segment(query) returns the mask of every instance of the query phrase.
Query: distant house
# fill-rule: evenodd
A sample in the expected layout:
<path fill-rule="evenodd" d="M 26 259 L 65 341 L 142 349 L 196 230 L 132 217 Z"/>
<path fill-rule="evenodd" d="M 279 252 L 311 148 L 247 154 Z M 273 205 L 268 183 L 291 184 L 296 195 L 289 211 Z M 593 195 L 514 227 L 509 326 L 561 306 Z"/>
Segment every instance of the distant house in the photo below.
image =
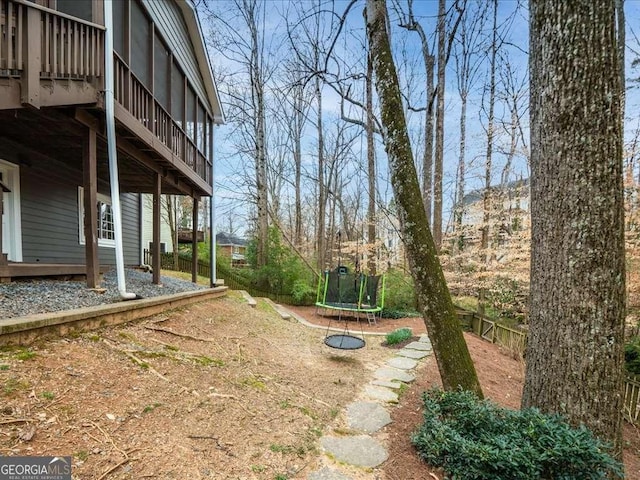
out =
<path fill-rule="evenodd" d="M 148 194 L 141 194 L 142 211 L 141 236 L 143 249 L 153 251 L 153 196 Z M 162 196 L 161 201 L 162 205 L 161 209 L 160 228 L 160 253 L 166 253 L 173 252 L 173 247 L 174 239 L 172 238 L 170 226 L 166 218 L 165 208 L 166 196 Z"/>
<path fill-rule="evenodd" d="M 232 266 L 244 266 L 247 264 L 246 259 L 247 240 L 243 239 L 231 234 L 221 232 L 216 234 L 216 242 L 219 252 L 228 258 L 230 258 Z"/>
<path fill-rule="evenodd" d="M 530 190 L 529 179 L 523 179 L 510 182 L 503 186 L 492 186 L 489 191 L 490 199 L 490 223 L 498 234 L 498 238 L 503 240 L 515 232 L 528 228 L 530 220 Z M 462 225 L 467 231 L 468 240 L 477 242 L 484 224 L 484 189 L 477 189 L 463 196 L 463 208 Z"/>
<path fill-rule="evenodd" d="M 187 0 L 121 0 L 107 3 L 103 0 L 0 0 L 0 180 L 6 185 L 0 242 L 0 282 L 21 276 L 65 275 L 86 274 L 89 287 L 99 283 L 99 267 L 116 263 L 115 219 L 111 192 L 107 134 L 107 97 L 114 96 L 115 141 L 118 165 L 124 264 L 140 265 L 144 248 L 150 247 L 148 238 L 142 238 L 143 193 L 157 199 L 164 194 L 188 195 L 196 201 L 213 194 L 212 174 L 214 125 L 223 122 L 223 115 L 193 1 Z M 112 6 L 113 31 L 105 29 L 105 7 Z M 150 228 L 160 240 L 159 208 Z M 105 74 L 113 59 L 113 86 Z M 154 282 L 159 282 L 159 268 L 154 269 Z M 159 254 L 162 240 L 153 245 Z"/>

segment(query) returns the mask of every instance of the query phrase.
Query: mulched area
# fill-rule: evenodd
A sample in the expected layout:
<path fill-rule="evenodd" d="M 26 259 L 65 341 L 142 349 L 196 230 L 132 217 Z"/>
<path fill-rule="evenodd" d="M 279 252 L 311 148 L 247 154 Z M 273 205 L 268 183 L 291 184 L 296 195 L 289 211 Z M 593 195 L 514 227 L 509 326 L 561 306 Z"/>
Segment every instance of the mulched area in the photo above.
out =
<path fill-rule="evenodd" d="M 376 318 L 376 324 L 369 325 L 364 315 L 360 318 L 350 315 L 344 315 L 340 316 L 336 311 L 328 309 L 318 309 L 314 306 L 287 306 L 286 308 L 298 314 L 311 323 L 318 326 L 337 328 L 347 328 L 355 333 L 359 333 L 361 329 L 365 333 L 376 333 L 381 334 L 391 332 L 399 328 L 407 327 L 411 329 L 414 335 L 420 335 L 426 333 L 426 328 L 422 319 L 418 317 L 413 317 L 397 319 Z"/>

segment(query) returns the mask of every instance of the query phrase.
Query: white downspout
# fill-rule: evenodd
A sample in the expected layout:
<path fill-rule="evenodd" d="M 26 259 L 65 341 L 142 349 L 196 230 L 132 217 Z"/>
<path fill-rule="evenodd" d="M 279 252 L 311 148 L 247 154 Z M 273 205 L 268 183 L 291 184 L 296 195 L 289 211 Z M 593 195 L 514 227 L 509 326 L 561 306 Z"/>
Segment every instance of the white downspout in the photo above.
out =
<path fill-rule="evenodd" d="M 211 174 L 212 194 L 210 198 L 210 272 L 210 287 L 215 287 L 217 283 L 216 270 L 217 270 L 216 245 L 215 200 L 215 156 L 213 152 L 215 151 L 215 143 L 214 141 L 211 150 Z M 211 139 L 215 138 L 212 134 Z"/>
<path fill-rule="evenodd" d="M 109 162 L 110 180 L 112 207 L 114 219 L 115 250 L 118 292 L 123 300 L 130 300 L 140 298 L 134 293 L 127 292 L 125 279 L 120 196 L 115 133 L 114 104 L 114 90 L 113 29 L 112 0 L 104 0 L 105 42 L 105 91 L 104 95 L 106 119 L 107 146 Z"/>

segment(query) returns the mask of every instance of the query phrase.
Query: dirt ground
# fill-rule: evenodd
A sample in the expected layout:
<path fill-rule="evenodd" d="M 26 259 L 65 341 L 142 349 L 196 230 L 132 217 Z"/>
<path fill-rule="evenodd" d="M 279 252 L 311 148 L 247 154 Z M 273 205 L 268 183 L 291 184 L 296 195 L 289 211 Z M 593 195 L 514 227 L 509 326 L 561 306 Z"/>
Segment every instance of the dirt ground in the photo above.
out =
<path fill-rule="evenodd" d="M 313 329 L 280 319 L 263 301 L 253 310 L 232 292 L 229 297 L 195 305 L 124 326 L 77 334 L 74 338 L 52 339 L 24 349 L 6 349 L 0 352 L 0 455 L 73 455 L 75 479 L 251 479 L 268 480 L 303 479 L 320 466 L 319 437 L 324 433 L 339 433 L 342 412 L 392 352 L 381 345 L 384 337 L 368 337 L 366 348 L 353 352 L 338 352 L 323 345 L 324 329 Z M 443 477 L 438 471 L 431 472 L 416 456 L 408 437 L 421 420 L 420 393 L 440 381 L 433 358 L 420 363 L 418 380 L 402 394 L 399 406 L 391 409 L 393 421 L 382 433 L 390 453 L 390 460 L 372 472 L 361 472 L 379 479 L 412 480 Z M 502 354 L 492 345 L 470 336 L 466 337 L 487 396 L 504 405 L 518 407 L 523 378 L 523 363 Z M 626 425 L 628 479 L 640 479 L 639 432 Z M 409 325 L 417 335 L 425 330 L 420 319 L 383 320 L 375 327 L 362 326 L 364 330 L 388 331 Z M 315 324 L 327 321 L 315 316 L 312 308 L 297 311 Z M 361 327 L 353 320 L 348 327 L 355 332 Z M 344 327 L 346 323 L 334 320 L 331 326 Z"/>

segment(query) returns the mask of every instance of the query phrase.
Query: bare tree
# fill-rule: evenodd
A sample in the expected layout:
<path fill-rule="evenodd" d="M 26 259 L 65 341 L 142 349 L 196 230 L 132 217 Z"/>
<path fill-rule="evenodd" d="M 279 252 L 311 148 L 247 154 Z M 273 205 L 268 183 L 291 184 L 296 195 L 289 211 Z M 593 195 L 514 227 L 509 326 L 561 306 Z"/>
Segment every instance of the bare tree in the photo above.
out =
<path fill-rule="evenodd" d="M 235 123 L 234 135 L 238 136 L 242 147 L 240 151 L 252 159 L 254 167 L 253 193 L 256 213 L 257 263 L 259 267 L 266 263 L 268 240 L 268 210 L 267 153 L 265 127 L 266 110 L 265 89 L 273 70 L 267 61 L 265 35 L 265 15 L 267 6 L 264 0 L 234 0 L 224 5 L 224 9 L 216 2 L 211 3 L 215 10 L 209 9 L 208 13 L 215 22 L 212 43 L 220 55 L 239 65 L 239 71 L 228 77 L 228 83 L 221 83 L 226 89 L 224 99 L 226 104 L 229 120 Z"/>
<path fill-rule="evenodd" d="M 493 0 L 492 39 L 490 45 L 489 84 L 489 94 L 486 133 L 487 131 L 487 143 L 485 163 L 485 171 L 483 199 L 483 218 L 481 242 L 481 249 L 486 250 L 489 246 L 491 204 L 491 191 L 492 169 L 495 128 L 494 121 L 495 98 L 496 92 L 496 64 L 498 45 L 498 25 L 497 20 L 498 0 Z"/>
<path fill-rule="evenodd" d="M 460 100 L 460 146 L 457 171 L 456 191 L 454 201 L 454 231 L 458 232 L 457 248 L 461 250 L 464 248 L 464 234 L 462 230 L 462 222 L 464 211 L 463 199 L 465 194 L 466 176 L 466 145 L 467 141 L 466 134 L 468 96 L 478 77 L 483 60 L 482 49 L 483 51 L 482 37 L 487 11 L 487 3 L 483 1 L 475 3 L 475 8 L 469 8 L 465 9 L 459 30 L 459 34 L 456 39 L 453 52 L 456 70 L 456 82 Z"/>
<path fill-rule="evenodd" d="M 426 101 L 424 125 L 424 142 L 422 163 L 422 167 L 423 179 L 422 177 L 423 202 L 428 221 L 431 225 L 431 218 L 433 198 L 433 153 L 434 131 L 434 112 L 435 88 L 434 84 L 435 70 L 435 57 L 432 52 L 433 48 L 429 44 L 427 36 L 422 26 L 415 18 L 413 8 L 413 0 L 407 0 L 407 13 L 405 14 L 400 6 L 398 1 L 394 1 L 394 6 L 401 19 L 400 26 L 410 31 L 414 31 L 418 34 L 421 44 L 421 49 L 425 71 L 425 83 Z"/>

